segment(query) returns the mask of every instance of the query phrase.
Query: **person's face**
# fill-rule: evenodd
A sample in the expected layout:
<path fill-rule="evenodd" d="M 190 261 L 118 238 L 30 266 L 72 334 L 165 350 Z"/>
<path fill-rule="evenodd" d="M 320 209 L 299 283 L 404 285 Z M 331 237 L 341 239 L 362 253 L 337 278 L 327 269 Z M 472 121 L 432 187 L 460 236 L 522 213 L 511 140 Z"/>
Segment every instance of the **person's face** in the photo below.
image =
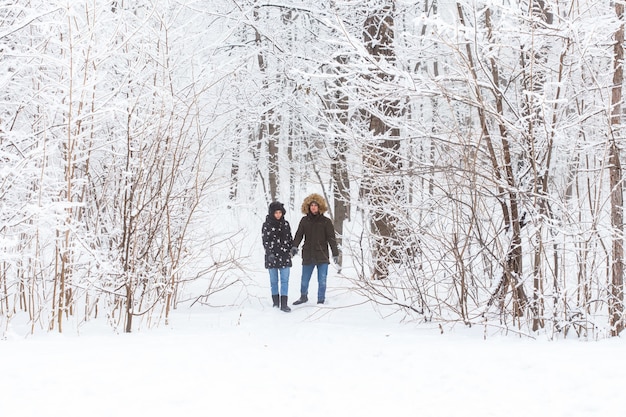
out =
<path fill-rule="evenodd" d="M 276 210 L 274 213 L 274 215 L 275 219 L 280 220 L 282 216 L 282 214 L 283 214 L 281 210 Z"/>
<path fill-rule="evenodd" d="M 311 203 L 310 208 L 310 212 L 313 214 L 318 214 L 319 210 L 319 207 L 317 203 Z"/>

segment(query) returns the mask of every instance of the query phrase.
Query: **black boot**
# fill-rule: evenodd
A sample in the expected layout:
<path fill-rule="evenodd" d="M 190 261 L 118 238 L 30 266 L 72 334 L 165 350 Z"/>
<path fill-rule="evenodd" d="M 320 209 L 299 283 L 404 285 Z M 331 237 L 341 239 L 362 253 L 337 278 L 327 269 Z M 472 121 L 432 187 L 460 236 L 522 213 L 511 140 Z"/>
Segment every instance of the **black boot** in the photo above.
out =
<path fill-rule="evenodd" d="M 304 303 L 306 303 L 308 300 L 307 294 L 301 294 L 301 297 L 292 304 L 294 305 L 298 305 Z"/>
<path fill-rule="evenodd" d="M 284 296 L 280 296 L 280 302 L 281 306 L 280 307 L 281 311 L 286 312 L 291 312 L 290 306 L 289 308 L 288 305 L 288 296 L 282 295 Z"/>
<path fill-rule="evenodd" d="M 280 307 L 279 302 L 279 296 L 277 293 L 276 295 L 272 295 L 273 305 L 273 307 L 277 307 L 276 308 Z"/>

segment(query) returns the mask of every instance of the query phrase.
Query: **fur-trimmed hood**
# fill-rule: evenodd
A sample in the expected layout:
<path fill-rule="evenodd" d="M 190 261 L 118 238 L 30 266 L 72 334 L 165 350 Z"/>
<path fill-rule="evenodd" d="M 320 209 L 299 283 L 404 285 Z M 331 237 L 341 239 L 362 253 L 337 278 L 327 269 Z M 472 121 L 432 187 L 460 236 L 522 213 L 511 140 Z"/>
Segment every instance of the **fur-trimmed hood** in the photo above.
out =
<path fill-rule="evenodd" d="M 302 214 L 309 215 L 309 207 L 311 203 L 315 201 L 319 207 L 319 212 L 322 216 L 328 209 L 328 207 L 325 199 L 320 195 L 314 192 L 305 198 L 301 207 Z"/>

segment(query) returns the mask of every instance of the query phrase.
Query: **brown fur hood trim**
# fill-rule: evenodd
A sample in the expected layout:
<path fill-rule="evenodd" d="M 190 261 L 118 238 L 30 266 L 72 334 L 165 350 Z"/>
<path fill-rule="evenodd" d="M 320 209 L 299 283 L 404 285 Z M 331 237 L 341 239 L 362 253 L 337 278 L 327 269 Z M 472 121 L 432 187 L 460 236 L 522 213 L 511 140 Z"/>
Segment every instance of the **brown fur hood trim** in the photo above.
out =
<path fill-rule="evenodd" d="M 302 214 L 309 215 L 309 205 L 314 201 L 318 203 L 319 209 L 320 214 L 324 214 L 328 209 L 327 203 L 323 197 L 317 193 L 313 193 L 306 197 L 301 207 Z"/>

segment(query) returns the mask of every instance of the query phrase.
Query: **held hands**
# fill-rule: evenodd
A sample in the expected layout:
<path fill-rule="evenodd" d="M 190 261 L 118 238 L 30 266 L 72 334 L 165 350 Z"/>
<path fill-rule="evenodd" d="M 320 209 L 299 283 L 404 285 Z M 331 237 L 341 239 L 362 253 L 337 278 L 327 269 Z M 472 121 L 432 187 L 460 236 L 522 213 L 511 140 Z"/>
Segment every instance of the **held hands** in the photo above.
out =
<path fill-rule="evenodd" d="M 268 261 L 271 263 L 275 262 L 276 258 L 277 257 L 273 254 L 270 254 L 268 257 Z"/>
<path fill-rule="evenodd" d="M 296 247 L 292 247 L 290 251 L 291 258 L 297 255 L 298 253 L 298 248 Z M 333 256 L 332 259 L 334 263 L 338 265 L 339 263 L 339 256 Z M 271 257 L 274 255 L 270 255 L 270 257 Z M 271 258 L 269 259 L 272 260 Z"/>

